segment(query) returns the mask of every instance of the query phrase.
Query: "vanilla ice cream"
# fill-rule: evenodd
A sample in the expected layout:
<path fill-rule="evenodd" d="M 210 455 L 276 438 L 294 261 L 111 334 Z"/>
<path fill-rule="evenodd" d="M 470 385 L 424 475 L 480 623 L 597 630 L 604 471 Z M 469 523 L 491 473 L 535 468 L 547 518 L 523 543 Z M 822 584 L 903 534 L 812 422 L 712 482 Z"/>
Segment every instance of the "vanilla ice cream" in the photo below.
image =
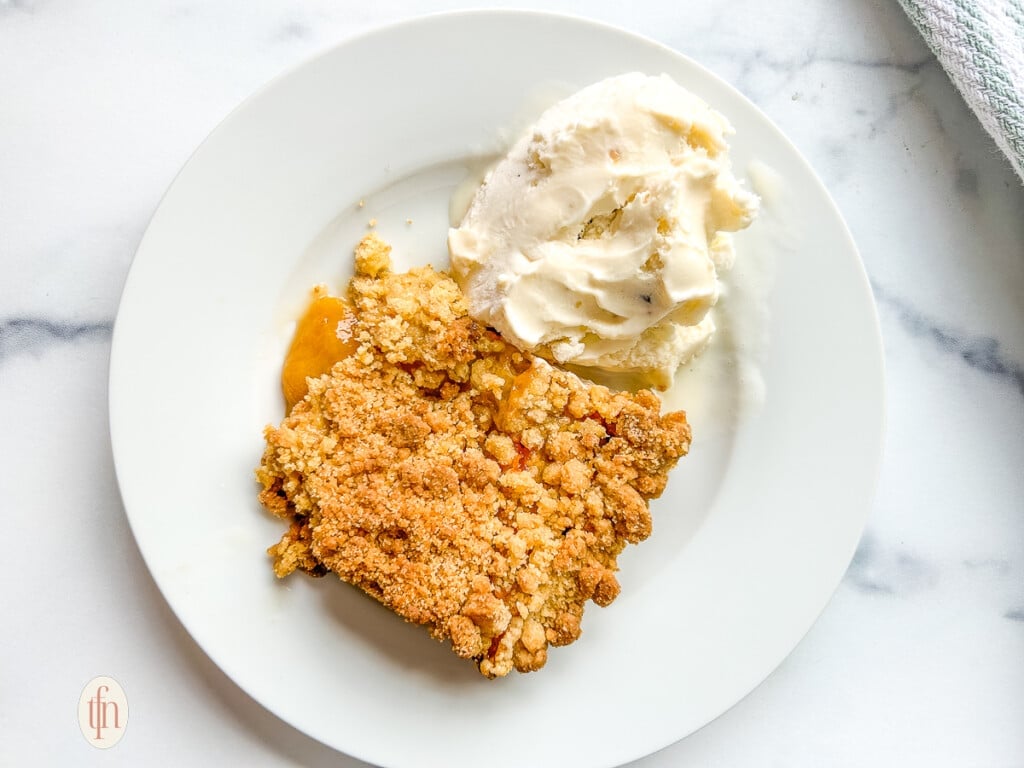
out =
<path fill-rule="evenodd" d="M 452 270 L 467 297 L 473 317 L 499 331 L 509 342 L 557 362 L 639 374 L 655 387 L 668 387 L 678 366 L 702 350 L 715 330 L 710 310 L 720 295 L 717 271 L 730 267 L 734 258 L 730 232 L 745 228 L 757 213 L 757 198 L 741 186 L 731 172 L 725 137 L 733 130 L 725 118 L 668 77 L 631 73 L 595 83 L 547 110 L 485 178 L 460 226 L 450 230 L 448 240 Z"/>

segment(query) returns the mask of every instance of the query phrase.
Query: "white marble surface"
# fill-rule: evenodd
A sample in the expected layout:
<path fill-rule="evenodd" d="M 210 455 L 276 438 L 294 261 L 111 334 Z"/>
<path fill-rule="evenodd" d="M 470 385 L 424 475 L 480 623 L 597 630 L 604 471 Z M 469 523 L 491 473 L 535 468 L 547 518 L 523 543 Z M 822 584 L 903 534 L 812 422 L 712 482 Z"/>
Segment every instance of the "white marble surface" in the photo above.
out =
<path fill-rule="evenodd" d="M 895 5 L 877 0 L 622 2 L 563 0 L 542 5 L 636 30 L 690 55 L 742 90 L 792 137 L 832 191 L 857 240 L 877 295 L 888 364 L 888 438 L 878 495 L 864 540 L 838 593 L 807 637 L 769 680 L 718 721 L 636 766 L 1024 766 L 1024 188 Z M 156 590 L 130 534 L 114 478 L 107 427 L 106 382 L 110 332 L 125 271 L 160 195 L 196 145 L 232 107 L 270 77 L 362 29 L 417 13 L 464 6 L 457 2 L 394 0 L 372 3 L 162 0 L 0 0 L 0 404 L 5 432 L 0 477 L 6 556 L 0 648 L 0 765 L 363 765 L 308 739 L 264 710 L 233 685 L 192 642 Z M 89 747 L 76 727 L 75 708 L 83 684 L 101 673 L 118 679 L 130 693 L 131 723 L 123 742 L 105 753 Z"/>

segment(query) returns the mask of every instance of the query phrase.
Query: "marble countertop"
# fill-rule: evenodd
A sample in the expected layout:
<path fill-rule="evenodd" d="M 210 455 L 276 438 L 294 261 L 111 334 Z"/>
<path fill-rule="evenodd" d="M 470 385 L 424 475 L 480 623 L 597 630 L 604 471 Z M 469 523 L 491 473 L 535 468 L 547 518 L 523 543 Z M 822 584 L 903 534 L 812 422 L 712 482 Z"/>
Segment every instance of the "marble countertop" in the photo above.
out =
<path fill-rule="evenodd" d="M 751 0 L 642 3 L 560 1 L 520 4 L 588 16 L 647 35 L 693 57 L 744 92 L 790 136 L 830 188 L 856 239 L 876 293 L 886 350 L 889 431 L 878 493 L 864 538 L 838 592 L 808 635 L 770 678 L 733 709 L 688 739 L 634 764 L 638 766 L 1023 766 L 1024 748 L 1024 188 L 895 4 L 878 0 Z M 393 0 L 358 4 L 321 0 L 228 2 L 93 0 L 0 0 L 0 337 L 0 401 L 5 430 L 0 488 L 7 544 L 0 657 L 0 763 L 7 765 L 363 765 L 307 738 L 248 698 L 196 646 L 168 608 L 142 562 L 127 523 L 114 476 L 107 423 L 106 382 L 111 329 L 125 272 L 159 198 L 196 145 L 233 106 L 272 76 L 360 30 L 417 13 L 463 7 L 461 2 Z M 103 752 L 88 745 L 77 728 L 74 710 L 83 685 L 96 675 L 110 675 L 131 688 L 132 722 L 121 745 Z"/>

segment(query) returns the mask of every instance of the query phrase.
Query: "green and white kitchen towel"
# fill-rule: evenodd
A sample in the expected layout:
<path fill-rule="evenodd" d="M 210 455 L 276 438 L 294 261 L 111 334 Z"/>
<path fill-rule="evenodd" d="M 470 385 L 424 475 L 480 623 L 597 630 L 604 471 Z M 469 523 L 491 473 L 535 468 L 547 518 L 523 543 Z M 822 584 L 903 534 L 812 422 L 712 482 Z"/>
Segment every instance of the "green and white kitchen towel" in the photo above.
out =
<path fill-rule="evenodd" d="M 900 0 L 901 4 L 982 124 L 1007 156 L 1019 176 L 1024 180 L 1024 0 Z"/>

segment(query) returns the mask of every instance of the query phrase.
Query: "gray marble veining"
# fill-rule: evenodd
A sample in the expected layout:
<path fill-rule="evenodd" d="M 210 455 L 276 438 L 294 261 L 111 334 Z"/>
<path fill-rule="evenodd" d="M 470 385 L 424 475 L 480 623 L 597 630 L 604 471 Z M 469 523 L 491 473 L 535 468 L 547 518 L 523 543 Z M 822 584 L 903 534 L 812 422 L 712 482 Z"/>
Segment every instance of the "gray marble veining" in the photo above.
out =
<path fill-rule="evenodd" d="M 926 341 L 943 353 L 954 357 L 972 369 L 1004 381 L 1024 397 L 1024 366 L 1005 353 L 999 340 L 994 337 L 970 335 L 947 326 L 938 319 L 926 315 L 914 307 L 909 300 L 897 295 L 873 281 L 872 288 L 878 304 L 894 313 L 904 330 L 915 338 Z"/>
<path fill-rule="evenodd" d="M 72 344 L 84 341 L 105 341 L 110 338 L 114 322 L 105 320 L 80 323 L 63 322 L 41 317 L 14 317 L 0 321 L 0 365 L 13 356 L 19 354 L 38 354 L 53 346 Z"/>
<path fill-rule="evenodd" d="M 937 578 L 935 566 L 904 549 L 884 547 L 869 530 L 863 537 L 845 577 L 846 582 L 862 592 L 907 597 L 918 591 L 928 589 L 935 585 Z"/>

